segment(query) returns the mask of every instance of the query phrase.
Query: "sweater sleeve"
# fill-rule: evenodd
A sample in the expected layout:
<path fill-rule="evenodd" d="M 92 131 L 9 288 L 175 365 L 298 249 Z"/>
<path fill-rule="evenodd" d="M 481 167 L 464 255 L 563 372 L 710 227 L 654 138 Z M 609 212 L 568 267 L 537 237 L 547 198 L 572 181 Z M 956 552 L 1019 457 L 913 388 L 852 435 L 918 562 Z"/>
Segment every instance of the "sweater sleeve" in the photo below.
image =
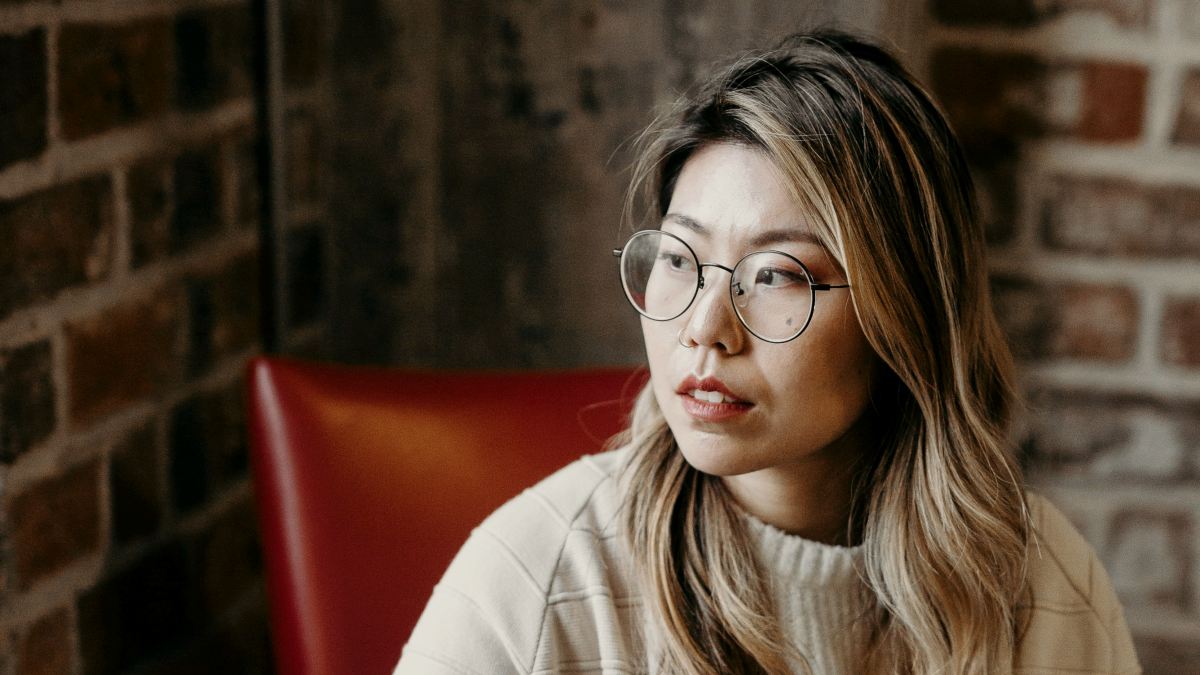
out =
<path fill-rule="evenodd" d="M 1035 528 L 1030 567 L 1030 599 L 1025 608 L 1028 612 L 1029 621 L 1018 648 L 1016 673 L 1085 672 L 1112 675 L 1137 675 L 1141 673 L 1133 643 L 1121 606 L 1108 574 L 1093 550 L 1062 513 L 1042 497 L 1031 495 L 1029 501 Z"/>
<path fill-rule="evenodd" d="M 576 462 L 516 497 L 488 517 L 470 536 L 435 588 L 392 675 L 464 674 L 475 675 L 527 675 L 535 670 L 547 614 L 550 590 L 571 528 L 572 520 L 606 476 L 590 462 Z"/>
<path fill-rule="evenodd" d="M 512 579 L 512 572 L 502 558 L 497 560 L 494 546 L 478 528 L 462 548 L 437 586 L 416 625 L 394 671 L 394 675 L 515 675 L 529 673 L 525 661 L 530 652 L 513 634 L 512 616 L 506 617 L 505 610 L 515 602 L 528 607 L 531 603 L 522 600 Z"/>
<path fill-rule="evenodd" d="M 527 492 L 499 509 L 474 530 L 436 587 L 403 652 L 393 675 L 457 674 L 478 675 L 524 675 L 531 672 L 546 606 L 547 590 L 563 539 L 538 517 L 538 503 Z M 521 535 L 533 531 L 537 536 Z"/>
<path fill-rule="evenodd" d="M 1124 617 L 1124 613 L 1105 569 L 1093 553 L 1091 557 L 1094 568 L 1092 596 L 1094 606 L 1099 614 L 1109 636 L 1112 656 L 1112 671 L 1120 675 L 1140 675 L 1142 670 L 1138 661 L 1131 634 Z"/>

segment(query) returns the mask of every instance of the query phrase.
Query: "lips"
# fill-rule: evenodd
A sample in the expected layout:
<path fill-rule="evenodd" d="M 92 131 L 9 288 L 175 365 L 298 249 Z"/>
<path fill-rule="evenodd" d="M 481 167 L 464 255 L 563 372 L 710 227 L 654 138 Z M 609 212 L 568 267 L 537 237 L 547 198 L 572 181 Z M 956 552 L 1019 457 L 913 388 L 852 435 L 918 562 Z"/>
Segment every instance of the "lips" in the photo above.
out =
<path fill-rule="evenodd" d="M 676 392 L 680 398 L 682 406 L 687 413 L 699 421 L 708 422 L 718 422 L 732 419 L 744 414 L 753 407 L 753 403 L 743 399 L 718 379 L 711 377 L 701 379 L 689 375 L 677 387 Z"/>
<path fill-rule="evenodd" d="M 711 376 L 700 379 L 693 375 L 689 375 L 676 387 L 676 393 L 693 397 L 715 403 L 725 402 L 730 403 L 749 403 L 735 393 L 719 379 Z M 705 396 L 693 396 L 698 392 Z M 721 400 L 716 399 L 714 395 L 719 395 Z"/>

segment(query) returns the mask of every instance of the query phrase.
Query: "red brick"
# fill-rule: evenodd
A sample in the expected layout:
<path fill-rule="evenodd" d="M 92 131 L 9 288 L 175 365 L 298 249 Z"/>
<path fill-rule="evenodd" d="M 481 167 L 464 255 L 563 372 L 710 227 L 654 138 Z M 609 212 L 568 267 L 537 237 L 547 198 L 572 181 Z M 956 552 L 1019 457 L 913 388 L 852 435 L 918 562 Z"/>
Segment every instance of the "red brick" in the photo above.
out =
<path fill-rule="evenodd" d="M 1015 226 L 1018 215 L 1019 198 L 1016 178 L 1019 164 L 1014 158 L 996 159 L 986 165 L 976 162 L 971 168 L 980 207 L 980 217 L 983 224 L 987 243 L 994 245 L 1004 244 L 1011 241 L 1015 233 Z"/>
<path fill-rule="evenodd" d="M 0 318 L 24 306 L 50 298 L 63 289 L 104 279 L 111 271 L 114 230 L 111 186 L 107 177 L 92 177 L 71 184 L 54 187 L 10 201 L 0 201 L 0 267 Z"/>
<path fill-rule="evenodd" d="M 47 340 L 11 350 L 0 350 L 0 463 L 10 463 L 23 453 L 44 440 L 52 433 L 56 425 L 55 396 L 51 347 Z"/>
<path fill-rule="evenodd" d="M 44 479 L 11 498 L 8 509 L 11 522 L 11 542 L 17 583 L 25 589 L 76 560 L 100 549 L 99 487 L 99 463 L 93 462 L 68 471 L 62 475 Z"/>
<path fill-rule="evenodd" d="M 1036 390 L 1030 394 L 1027 435 L 1022 442 L 1022 457 L 1029 475 L 1054 479 L 1067 478 L 1098 482 L 1111 481 L 1153 483 L 1185 483 L 1200 480 L 1200 455 L 1193 450 L 1200 446 L 1200 408 L 1194 403 L 1160 400 L 1151 397 L 1103 395 L 1085 391 Z"/>
<path fill-rule="evenodd" d="M 154 295 L 109 308 L 91 317 L 66 325 L 68 379 L 73 423 L 81 425 L 87 424 L 124 407 L 160 393 L 167 386 L 181 379 L 185 352 L 182 328 L 182 316 L 185 306 L 182 294 L 176 289 L 164 289 Z"/>
<path fill-rule="evenodd" d="M 1070 359 L 1086 361 L 1117 362 L 1128 360 L 1134 353 L 1140 311 L 1136 297 L 1127 287 L 1066 283 L 1039 283 L 1008 277 L 1000 277 L 993 281 L 997 313 L 1011 340 L 1014 352 L 1020 358 L 1037 360 L 1048 359 Z"/>
<path fill-rule="evenodd" d="M 251 254 L 237 257 L 215 272 L 191 279 L 188 284 L 190 340 L 189 370 L 195 374 L 205 370 L 221 359 L 240 353 L 257 343 L 259 335 L 259 271 L 257 254 Z"/>
<path fill-rule="evenodd" d="M 1177 143 L 1191 145 L 1200 145 L 1200 69 L 1193 69 L 1187 72 L 1180 90 L 1179 112 L 1176 117 L 1172 139 Z M 1200 18 L 1200 9 L 1196 9 L 1196 14 Z"/>
<path fill-rule="evenodd" d="M 139 675 L 210 675 L 214 673 L 238 673 L 244 675 L 271 675 L 276 672 L 271 663 L 270 641 L 265 607 L 258 604 L 246 610 L 239 609 L 231 622 L 221 624 L 215 632 L 210 633 L 147 669 L 139 669 Z"/>
<path fill-rule="evenodd" d="M 1067 61 L 1053 64 L 1044 85 L 1045 103 L 1043 109 L 1044 121 L 1049 134 L 1072 136 L 1092 142 L 1125 142 L 1138 138 L 1142 131 L 1148 73 L 1145 65 L 1099 61 Z"/>
<path fill-rule="evenodd" d="M 1125 179 L 1057 176 L 1041 183 L 1041 237 L 1049 248 L 1079 253 L 1164 258 L 1200 258 L 1200 190 L 1186 186 L 1156 186 Z"/>
<path fill-rule="evenodd" d="M 163 502 L 164 487 L 159 473 L 162 463 L 154 427 L 149 425 L 136 430 L 113 451 L 110 470 L 110 495 L 112 507 L 112 538 L 115 543 L 126 543 L 155 533 L 162 521 L 165 506 Z"/>
<path fill-rule="evenodd" d="M 1081 116 L 1076 132 L 1083 139 L 1093 141 L 1112 142 L 1133 140 L 1141 136 L 1148 74 L 1144 65 L 1093 62 L 1083 66 L 1084 87 Z"/>
<path fill-rule="evenodd" d="M 205 422 L 204 439 L 207 445 L 209 474 L 214 490 L 223 490 L 245 477 L 248 470 L 248 459 L 244 401 L 242 393 L 244 389 L 243 383 L 238 381 L 226 389 L 204 395 L 199 401 Z"/>
<path fill-rule="evenodd" d="M 61 675 L 72 671 L 73 650 L 71 640 L 72 629 L 69 611 L 63 607 L 41 618 L 26 629 L 20 643 L 17 672 L 23 675 Z"/>
<path fill-rule="evenodd" d="M 47 142 L 47 66 L 45 29 L 38 28 L 19 35 L 0 35 L 0 60 L 4 74 L 0 79 L 0 168 L 17 161 L 35 157 L 45 149 Z"/>
<path fill-rule="evenodd" d="M 197 535 L 196 544 L 199 588 L 202 596 L 202 608 L 211 620 L 218 619 L 230 611 L 246 592 L 250 590 L 261 578 L 261 559 L 255 515 L 248 502 L 243 502 L 219 519 L 207 530 Z"/>
<path fill-rule="evenodd" d="M 177 541 L 171 541 L 151 551 L 130 565 L 81 593 L 78 602 L 78 624 L 80 648 L 85 675 L 115 675 L 128 672 L 136 665 L 180 645 L 198 626 L 198 615 L 194 601 L 193 576 L 189 574 L 189 560 L 185 547 Z"/>
<path fill-rule="evenodd" d="M 945 47 L 934 52 L 932 60 L 932 83 L 969 154 L 976 161 L 1012 157 L 1016 142 L 1048 135 L 1066 135 L 1097 142 L 1116 142 L 1134 140 L 1141 134 L 1148 76 L 1144 65 L 1093 61 L 1045 62 L 1031 55 L 1012 52 L 990 52 L 964 47 Z M 1057 91 L 1056 83 L 1075 81 L 1077 90 Z"/>
<path fill-rule="evenodd" d="M 1129 288 L 1088 285 L 1066 285 L 1061 288 L 1061 317 L 1052 347 L 1052 353 L 1073 358 L 1106 361 L 1122 361 L 1131 357 L 1134 351 L 1139 317 L 1138 302 Z"/>
<path fill-rule="evenodd" d="M 1038 18 L 1038 12 L 1032 0 L 932 0 L 931 7 L 934 17 L 947 24 L 977 25 L 982 24 L 1015 25 L 1023 26 L 1034 23 Z"/>
<path fill-rule="evenodd" d="M 942 22 L 953 25 L 985 25 L 1028 26 L 1054 18 L 1064 13 L 1099 14 L 1124 27 L 1143 27 L 1147 24 L 1149 13 L 1148 0 L 934 0 L 932 7 L 933 15 Z"/>
<path fill-rule="evenodd" d="M 132 263 L 137 268 L 167 256 L 171 249 L 171 230 L 173 169 L 169 161 L 156 160 L 139 164 L 130 169 L 127 181 L 127 192 L 130 206 Z"/>
<path fill-rule="evenodd" d="M 164 113 L 170 106 L 173 62 L 167 23 L 155 19 L 123 24 L 64 24 L 59 39 L 58 75 L 59 109 L 63 135 L 69 139 L 82 138 L 120 126 L 143 121 Z"/>
<path fill-rule="evenodd" d="M 222 195 L 221 163 L 216 145 L 208 148 L 187 151 L 174 160 L 173 178 L 174 204 L 168 248 L 174 253 L 184 252 L 201 243 L 209 240 L 223 228 L 221 203 Z"/>
<path fill-rule="evenodd" d="M 133 262 L 136 268 L 189 250 L 211 239 L 223 230 L 221 161 L 217 145 L 212 145 L 204 148 L 190 149 L 171 159 L 155 159 L 136 165 L 130 170 L 128 183 L 131 217 L 131 245 Z"/>
<path fill-rule="evenodd" d="M 205 393 L 185 401 L 172 410 L 169 431 L 169 468 L 172 502 L 177 512 L 182 513 L 193 511 L 206 503 L 209 499 L 245 476 L 248 465 L 242 385 L 239 383 L 224 390 Z"/>
<path fill-rule="evenodd" d="M 1168 299 L 1164 308 L 1161 357 L 1165 363 L 1190 368 L 1200 368 L 1200 297 L 1174 297 Z"/>
<path fill-rule="evenodd" d="M 1043 113 L 1047 64 L 1031 55 L 1016 53 L 995 53 L 960 47 L 943 47 L 934 52 L 931 62 L 932 84 L 958 134 L 976 161 L 1012 155 L 1013 142 L 1020 139 L 1039 136 L 1045 132 Z"/>
<path fill-rule="evenodd" d="M 187 110 L 204 109 L 252 93 L 251 44 L 252 40 L 249 4 L 240 4 L 185 12 L 178 17 L 175 24 L 175 43 L 179 67 L 177 78 L 177 93 L 180 106 Z"/>
<path fill-rule="evenodd" d="M 1104 559 L 1122 603 L 1128 608 L 1189 612 L 1192 608 L 1191 573 L 1195 562 L 1192 555 L 1192 538 L 1195 526 L 1188 511 L 1161 511 L 1138 509 L 1127 509 L 1114 514 L 1110 527 Z"/>

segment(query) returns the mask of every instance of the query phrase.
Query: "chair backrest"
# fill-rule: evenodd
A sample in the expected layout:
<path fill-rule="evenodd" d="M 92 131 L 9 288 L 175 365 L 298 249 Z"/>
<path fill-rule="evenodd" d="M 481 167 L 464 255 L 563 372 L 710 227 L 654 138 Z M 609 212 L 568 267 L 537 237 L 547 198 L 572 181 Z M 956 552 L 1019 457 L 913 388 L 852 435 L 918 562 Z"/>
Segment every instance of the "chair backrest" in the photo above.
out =
<path fill-rule="evenodd" d="M 396 370 L 323 365 L 263 357 L 251 362 L 248 373 L 250 442 L 277 666 L 280 673 L 336 675 L 390 672 L 433 587 L 473 527 L 505 501 L 580 455 L 599 451 L 604 441 L 622 427 L 633 397 L 646 375 L 627 369 L 550 372 L 480 372 Z"/>

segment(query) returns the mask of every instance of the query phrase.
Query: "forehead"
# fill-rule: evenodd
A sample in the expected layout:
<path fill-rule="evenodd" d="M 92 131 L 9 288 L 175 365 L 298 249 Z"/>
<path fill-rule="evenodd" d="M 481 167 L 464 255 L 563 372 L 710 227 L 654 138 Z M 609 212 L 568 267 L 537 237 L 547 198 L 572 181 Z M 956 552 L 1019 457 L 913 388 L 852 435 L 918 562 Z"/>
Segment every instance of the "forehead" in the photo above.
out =
<path fill-rule="evenodd" d="M 662 226 L 672 229 L 681 229 L 693 236 L 736 244 L 763 245 L 785 241 L 819 244 L 806 213 L 784 184 L 782 175 L 763 152 L 743 145 L 720 143 L 705 146 L 696 151 L 683 166 L 674 188 Z"/>
<path fill-rule="evenodd" d="M 715 229 L 684 213 L 670 212 L 663 217 L 663 225 L 673 225 L 683 229 L 702 239 L 710 239 L 723 236 L 748 245 L 754 248 L 763 248 L 782 243 L 798 243 L 818 246 L 822 245 L 816 236 L 806 228 L 798 227 L 751 226 L 745 227 L 735 227 L 728 232 L 719 228 Z"/>

